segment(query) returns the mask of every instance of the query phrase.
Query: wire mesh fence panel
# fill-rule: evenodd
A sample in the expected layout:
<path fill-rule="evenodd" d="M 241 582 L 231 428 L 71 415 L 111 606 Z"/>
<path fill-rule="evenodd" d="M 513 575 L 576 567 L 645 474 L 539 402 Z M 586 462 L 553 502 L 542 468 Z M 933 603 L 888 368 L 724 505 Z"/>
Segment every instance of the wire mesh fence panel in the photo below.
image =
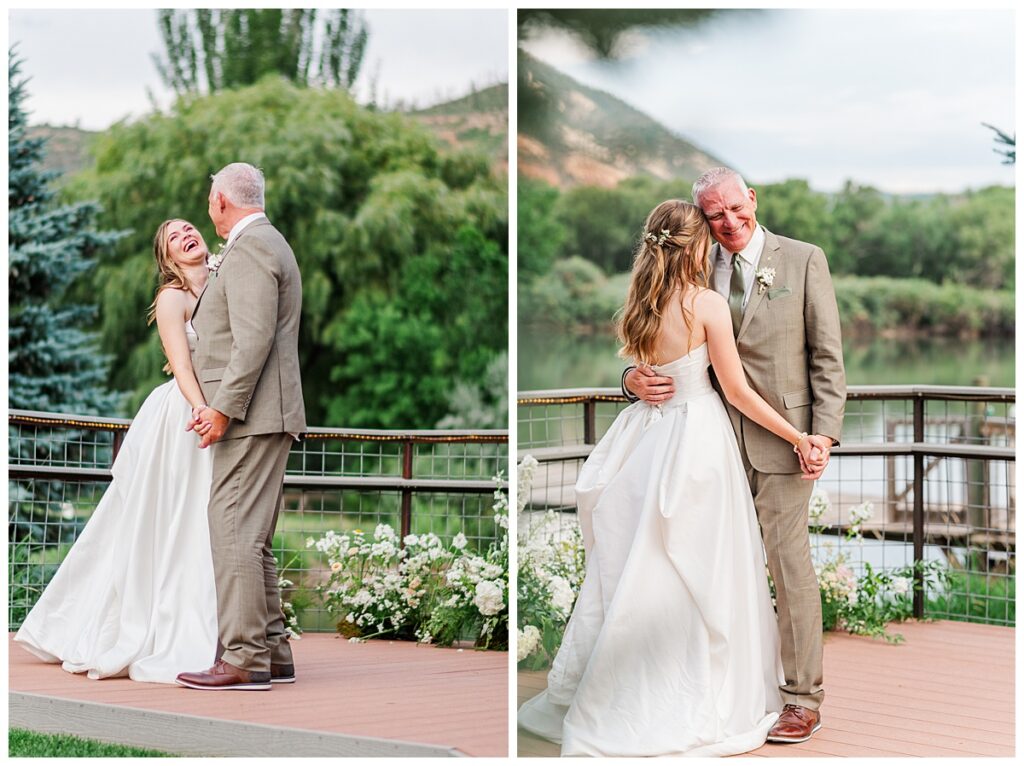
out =
<path fill-rule="evenodd" d="M 504 431 L 444 432 L 351 431 L 317 429 L 293 447 L 288 461 L 283 500 L 273 544 L 281 576 L 289 582 L 283 593 L 292 602 L 303 630 L 334 630 L 334 619 L 323 607 L 315 589 L 329 578 L 328 561 L 310 544 L 331 531 L 341 534 L 361 530 L 369 537 L 381 523 L 399 532 L 436 534 L 447 543 L 461 532 L 466 538 L 468 550 L 484 551 L 505 532 L 494 523 L 494 492 L 506 486 L 497 476 L 507 476 L 507 435 Z M 129 420 L 90 420 L 70 416 L 11 411 L 9 419 L 10 470 L 9 479 L 9 630 L 17 629 L 84 528 L 110 483 L 110 467 Z"/>
<path fill-rule="evenodd" d="M 925 616 L 1013 625 L 1015 621 L 1015 403 L 1013 389 L 873 386 L 850 388 L 841 440 L 815 490 L 827 506 L 813 528 L 811 553 L 818 563 L 840 556 L 858 576 L 868 570 L 893 572 L 915 566 L 915 561 L 936 563 L 947 576 L 942 584 L 929 583 L 919 602 Z M 571 390 L 520 393 L 518 459 L 532 454 L 539 462 L 520 518 L 520 541 L 534 528 L 553 534 L 551 524 L 575 525 L 575 481 L 592 443 L 600 439 L 626 402 L 611 389 Z"/>

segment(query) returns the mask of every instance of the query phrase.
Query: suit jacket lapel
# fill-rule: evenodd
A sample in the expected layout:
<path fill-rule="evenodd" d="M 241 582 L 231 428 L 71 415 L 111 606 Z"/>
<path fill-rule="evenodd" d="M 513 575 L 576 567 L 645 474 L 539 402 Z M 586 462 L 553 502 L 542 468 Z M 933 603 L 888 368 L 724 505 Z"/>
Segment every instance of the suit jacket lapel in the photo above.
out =
<path fill-rule="evenodd" d="M 772 233 L 765 229 L 765 241 L 756 271 L 776 266 L 776 254 L 780 247 L 778 240 Z M 760 285 L 754 284 L 751 294 L 744 312 L 740 328 L 737 334 L 737 340 L 742 336 L 751 322 L 754 315 L 763 298 L 766 291 L 760 289 Z"/>
<path fill-rule="evenodd" d="M 197 304 L 193 310 L 192 318 L 193 322 L 198 312 L 201 302 L 212 281 L 216 277 L 214 272 L 211 272 L 204 287 L 197 300 Z M 242 233 L 241 231 L 238 236 L 228 245 L 224 249 L 220 255 L 220 264 L 222 265 L 225 257 L 234 247 Z M 248 229 L 249 225 L 244 228 Z"/>

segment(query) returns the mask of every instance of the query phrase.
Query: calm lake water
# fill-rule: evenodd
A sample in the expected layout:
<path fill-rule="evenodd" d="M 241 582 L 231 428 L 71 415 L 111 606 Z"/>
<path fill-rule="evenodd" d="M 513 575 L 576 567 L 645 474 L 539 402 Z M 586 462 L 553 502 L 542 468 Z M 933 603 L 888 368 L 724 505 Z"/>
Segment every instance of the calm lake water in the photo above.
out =
<path fill-rule="evenodd" d="M 975 385 L 979 376 L 987 377 L 987 385 L 1011 387 L 1015 385 L 1014 341 L 1010 339 L 991 340 L 928 339 L 900 340 L 873 339 L 868 341 L 845 341 L 844 354 L 848 385 L 874 384 Z M 618 344 L 612 335 L 579 335 L 547 329 L 521 328 L 518 335 L 518 390 L 618 386 L 624 363 L 616 354 Z"/>

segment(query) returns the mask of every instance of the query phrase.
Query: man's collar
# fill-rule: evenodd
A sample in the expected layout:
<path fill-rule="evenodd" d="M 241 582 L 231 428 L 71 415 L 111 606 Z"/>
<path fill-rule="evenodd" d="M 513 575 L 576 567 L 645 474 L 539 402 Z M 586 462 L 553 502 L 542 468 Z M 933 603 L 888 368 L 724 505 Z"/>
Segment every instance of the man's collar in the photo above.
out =
<path fill-rule="evenodd" d="M 225 243 L 225 248 L 233 242 L 245 227 L 254 222 L 261 219 L 266 219 L 266 214 L 262 210 L 248 215 L 239 220 L 232 228 Z"/>
<path fill-rule="evenodd" d="M 748 264 L 754 264 L 762 251 L 766 240 L 765 230 L 758 224 L 747 244 L 738 254 L 740 258 Z M 731 259 L 732 254 L 720 246 L 720 252 L 723 257 Z"/>

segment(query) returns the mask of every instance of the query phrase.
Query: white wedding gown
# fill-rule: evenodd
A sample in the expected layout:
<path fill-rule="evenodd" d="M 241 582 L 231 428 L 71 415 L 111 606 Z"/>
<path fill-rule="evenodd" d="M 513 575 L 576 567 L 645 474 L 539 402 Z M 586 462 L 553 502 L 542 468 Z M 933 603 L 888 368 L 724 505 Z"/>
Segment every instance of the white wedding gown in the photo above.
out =
<path fill-rule="evenodd" d="M 639 402 L 623 410 L 582 467 L 575 489 L 587 556 L 586 577 L 543 692 L 519 709 L 519 726 L 562 745 L 562 756 L 725 756 L 749 751 L 762 745 L 783 706 L 778 686 L 783 680 L 776 619 L 768 588 L 762 542 L 747 479 L 729 418 L 709 379 L 707 347 L 705 343 L 686 356 L 654 369 L 675 381 L 674 399 L 658 407 Z"/>
<path fill-rule="evenodd" d="M 127 433 L 112 469 L 113 479 L 85 527 L 15 637 L 15 641 L 46 662 L 61 662 L 65 670 L 98 678 L 127 675 L 138 681 L 173 683 L 177 673 L 205 669 L 214 663 L 217 646 L 217 609 L 207 515 L 212 472 L 211 450 L 199 450 L 197 435 L 184 431 L 192 410 L 173 379 L 155 389 L 144 402 Z"/>

